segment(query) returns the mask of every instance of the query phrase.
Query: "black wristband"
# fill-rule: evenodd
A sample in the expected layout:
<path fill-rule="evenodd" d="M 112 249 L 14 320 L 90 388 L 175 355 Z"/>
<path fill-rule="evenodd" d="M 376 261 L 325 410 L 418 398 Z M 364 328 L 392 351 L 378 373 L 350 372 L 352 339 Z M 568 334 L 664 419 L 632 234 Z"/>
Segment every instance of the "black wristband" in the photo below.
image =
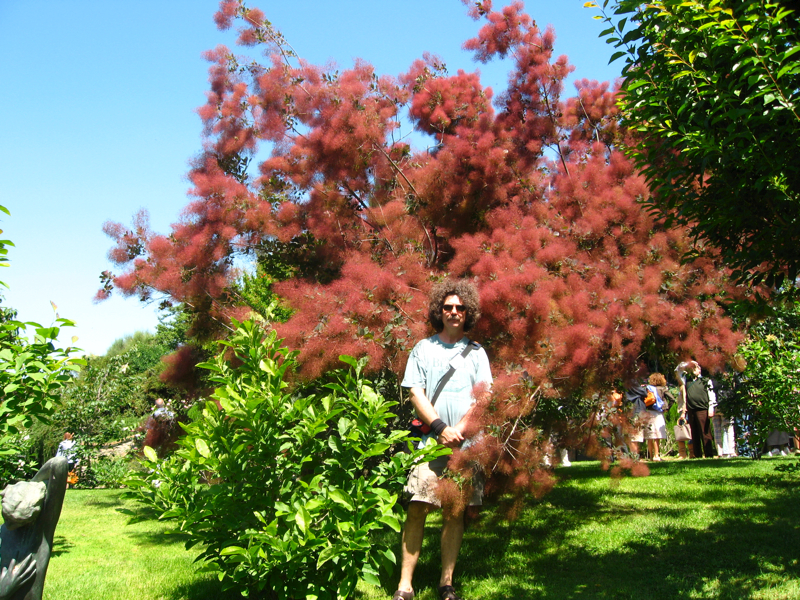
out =
<path fill-rule="evenodd" d="M 430 423 L 431 430 L 435 433 L 437 437 L 442 433 L 447 426 L 439 417 Z"/>

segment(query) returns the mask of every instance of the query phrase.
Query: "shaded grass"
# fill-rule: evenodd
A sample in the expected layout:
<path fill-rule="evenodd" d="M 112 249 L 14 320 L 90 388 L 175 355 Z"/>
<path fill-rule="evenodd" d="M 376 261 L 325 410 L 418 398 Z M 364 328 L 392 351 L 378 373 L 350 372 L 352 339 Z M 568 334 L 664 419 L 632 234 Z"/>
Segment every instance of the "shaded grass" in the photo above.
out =
<path fill-rule="evenodd" d="M 703 598 L 775 600 L 800 598 L 800 472 L 776 472 L 775 465 L 791 463 L 793 459 L 777 457 L 756 462 L 746 459 L 682 461 L 651 464 L 651 477 L 613 480 L 594 463 L 579 463 L 556 471 L 562 482 L 541 501 L 530 501 L 515 522 L 504 521 L 497 506 L 486 508 L 479 522 L 468 528 L 457 569 L 457 586 L 466 600 L 545 599 L 678 599 Z M 223 594 L 217 581 L 195 572 L 194 551 L 184 551 L 183 540 L 165 533 L 165 525 L 148 521 L 126 526 L 127 517 L 115 511 L 123 505 L 117 490 L 69 490 L 56 536 L 54 553 L 45 589 L 45 600 L 88 599 L 226 600 L 240 596 Z M 441 523 L 439 515 L 431 515 L 415 580 L 418 600 L 434 600 L 439 568 L 438 541 Z M 397 574 L 383 576 L 381 589 L 360 583 L 355 600 L 388 600 L 396 584 Z M 399 536 L 393 535 L 390 541 L 399 549 Z"/>
<path fill-rule="evenodd" d="M 503 522 L 497 510 L 486 510 L 481 521 L 467 531 L 457 570 L 457 586 L 465 599 L 655 599 L 698 598 L 789 600 L 800 598 L 800 474 L 775 472 L 776 460 L 729 459 L 653 463 L 650 477 L 610 480 L 597 463 L 574 463 L 572 468 L 556 471 L 562 482 L 540 502 L 531 501 L 515 522 Z M 415 582 L 418 600 L 434 600 L 439 570 L 438 538 L 441 520 L 430 520 Z M 396 577 L 386 577 L 382 590 L 360 587 L 362 600 L 388 599 L 396 584 Z"/>

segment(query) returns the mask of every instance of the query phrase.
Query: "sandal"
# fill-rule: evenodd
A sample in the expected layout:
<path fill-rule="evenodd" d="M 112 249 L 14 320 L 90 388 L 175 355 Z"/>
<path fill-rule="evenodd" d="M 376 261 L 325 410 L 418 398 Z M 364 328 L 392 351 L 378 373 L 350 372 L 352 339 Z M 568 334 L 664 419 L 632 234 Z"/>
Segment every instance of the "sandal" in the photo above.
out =
<path fill-rule="evenodd" d="M 461 600 L 461 598 L 456 595 L 454 587 L 450 585 L 446 585 L 438 588 L 438 592 L 441 600 Z"/>
<path fill-rule="evenodd" d="M 413 600 L 414 596 L 415 596 L 414 592 L 409 592 L 398 590 L 393 594 L 392 600 Z"/>

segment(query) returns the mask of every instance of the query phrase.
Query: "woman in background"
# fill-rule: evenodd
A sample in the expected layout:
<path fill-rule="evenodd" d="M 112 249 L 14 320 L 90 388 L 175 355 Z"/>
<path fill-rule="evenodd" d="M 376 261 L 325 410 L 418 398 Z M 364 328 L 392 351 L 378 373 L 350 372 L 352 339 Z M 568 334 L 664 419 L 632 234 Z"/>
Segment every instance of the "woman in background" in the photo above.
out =
<path fill-rule="evenodd" d="M 668 409 L 669 403 L 669 399 L 674 400 L 668 391 L 666 379 L 664 375 L 660 373 L 652 373 L 648 379 L 648 384 L 654 387 L 656 391 L 663 403 L 661 409 L 658 409 L 656 403 L 647 408 L 641 416 L 643 420 L 643 436 L 647 441 L 648 449 L 650 456 L 653 461 L 661 461 L 660 450 L 661 440 L 667 438 L 666 424 L 664 416 L 664 411 Z"/>

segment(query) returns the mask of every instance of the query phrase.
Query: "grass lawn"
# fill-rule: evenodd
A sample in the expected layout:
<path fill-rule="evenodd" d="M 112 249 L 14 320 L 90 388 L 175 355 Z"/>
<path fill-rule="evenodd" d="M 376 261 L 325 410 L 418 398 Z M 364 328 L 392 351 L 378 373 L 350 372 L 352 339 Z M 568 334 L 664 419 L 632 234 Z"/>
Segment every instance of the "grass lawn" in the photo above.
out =
<path fill-rule="evenodd" d="M 150 521 L 127 525 L 129 517 L 116 511 L 123 506 L 133 508 L 135 504 L 120 499 L 121 490 L 68 490 L 59 523 L 55 532 L 53 552 L 45 583 L 44 600 L 162 600 L 205 599 L 224 600 L 242 598 L 239 594 L 224 594 L 218 581 L 196 573 L 193 561 L 198 552 L 184 550 L 184 538 L 164 533 L 167 527 L 161 523 Z"/>
<path fill-rule="evenodd" d="M 467 531 L 457 571 L 457 586 L 466 600 L 537 599 L 676 599 L 701 598 L 790 600 L 800 598 L 800 471 L 778 471 L 775 467 L 797 465 L 797 459 L 776 457 L 755 462 L 749 459 L 679 461 L 651 464 L 651 476 L 613 481 L 592 461 L 556 470 L 562 482 L 541 501 L 531 501 L 516 521 L 505 523 L 491 506 L 485 510 L 481 520 Z M 45 588 L 45 600 L 151 600 L 227 600 L 238 595 L 224 595 L 218 583 L 194 572 L 193 553 L 183 550 L 183 542 L 165 534 L 163 526 L 154 522 L 126 525 L 127 517 L 115 511 L 124 504 L 115 490 L 69 491 L 67 495 Z M 425 544 L 415 580 L 418 600 L 435 600 L 438 576 L 440 519 L 430 516 Z M 397 575 L 384 577 L 382 589 L 360 584 L 355 600 L 389 600 Z"/>

